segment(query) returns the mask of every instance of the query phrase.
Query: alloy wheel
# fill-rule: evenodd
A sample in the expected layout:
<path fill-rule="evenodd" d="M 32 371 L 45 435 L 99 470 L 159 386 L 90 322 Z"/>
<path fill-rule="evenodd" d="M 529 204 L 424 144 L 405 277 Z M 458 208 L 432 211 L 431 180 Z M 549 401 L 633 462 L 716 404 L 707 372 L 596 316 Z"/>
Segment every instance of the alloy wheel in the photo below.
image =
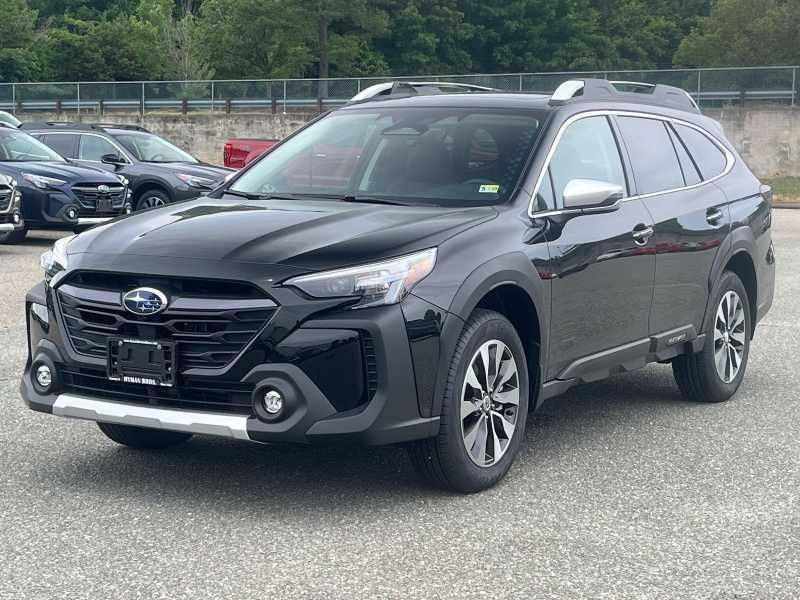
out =
<path fill-rule="evenodd" d="M 507 345 L 498 340 L 491 340 L 482 344 L 473 357 L 467 369 L 461 395 L 460 412 L 462 439 L 470 459 L 480 467 L 488 467 L 497 463 L 507 451 L 516 429 L 520 396 L 518 368 L 514 357 Z"/>
<path fill-rule="evenodd" d="M 717 310 L 714 331 L 714 351 L 716 370 L 721 380 L 725 383 L 731 383 L 736 377 L 741 367 L 746 343 L 746 321 L 742 301 L 739 295 L 734 291 L 728 291 L 723 295 Z"/>
<path fill-rule="evenodd" d="M 143 199 L 142 204 L 142 208 L 154 208 L 158 207 L 165 206 L 165 202 L 161 197 L 155 196 L 148 196 Z"/>

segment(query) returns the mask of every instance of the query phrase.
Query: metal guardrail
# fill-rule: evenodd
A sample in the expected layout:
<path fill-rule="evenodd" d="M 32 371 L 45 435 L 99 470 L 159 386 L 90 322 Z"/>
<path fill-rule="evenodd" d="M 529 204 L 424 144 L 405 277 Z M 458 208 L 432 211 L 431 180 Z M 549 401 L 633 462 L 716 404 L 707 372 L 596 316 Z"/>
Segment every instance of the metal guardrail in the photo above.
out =
<path fill-rule="evenodd" d="M 511 91 L 550 94 L 566 79 L 587 77 L 669 84 L 686 89 L 699 105 L 706 107 L 754 102 L 778 103 L 795 106 L 800 102 L 800 66 L 775 67 L 601 71 L 541 73 L 519 73 L 484 75 L 449 75 L 388 78 L 228 80 L 190 81 L 84 82 L 12 83 L 0 84 L 0 109 L 12 112 L 29 112 L 102 114 L 117 112 L 137 113 L 168 112 L 262 111 L 283 112 L 303 110 L 319 111 L 342 104 L 363 89 L 376 83 L 397 80 L 421 80 L 468 83 Z"/>

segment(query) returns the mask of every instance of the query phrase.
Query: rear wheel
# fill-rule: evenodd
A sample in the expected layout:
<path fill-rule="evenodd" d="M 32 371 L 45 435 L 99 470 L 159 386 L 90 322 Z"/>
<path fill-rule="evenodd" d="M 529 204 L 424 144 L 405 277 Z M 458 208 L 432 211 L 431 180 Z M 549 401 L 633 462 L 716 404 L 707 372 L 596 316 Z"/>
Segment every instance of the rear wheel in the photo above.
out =
<path fill-rule="evenodd" d="M 675 377 L 682 394 L 688 399 L 701 402 L 721 402 L 729 399 L 738 389 L 744 377 L 749 354 L 751 323 L 750 307 L 746 290 L 740 279 L 734 272 L 726 271 L 720 279 L 711 308 L 715 311 L 707 317 L 705 346 L 702 351 L 696 354 L 678 356 L 672 363 Z"/>
<path fill-rule="evenodd" d="M 503 478 L 512 465 L 523 437 L 528 409 L 528 375 L 526 357 L 522 343 L 512 324 L 499 313 L 478 308 L 468 321 L 460 338 L 451 364 L 441 412 L 440 429 L 437 437 L 416 442 L 409 447 L 411 460 L 418 471 L 426 480 L 438 487 L 466 493 L 476 492 L 491 487 Z"/>
<path fill-rule="evenodd" d="M 25 228 L 12 231 L 0 233 L 0 244 L 15 244 L 24 241 L 26 237 L 28 232 L 28 228 Z"/>
<path fill-rule="evenodd" d="M 98 422 L 98 426 L 105 435 L 116 443 L 135 448 L 146 449 L 162 449 L 183 443 L 193 436 L 189 433 L 177 432 L 143 428 L 118 424 Z"/>

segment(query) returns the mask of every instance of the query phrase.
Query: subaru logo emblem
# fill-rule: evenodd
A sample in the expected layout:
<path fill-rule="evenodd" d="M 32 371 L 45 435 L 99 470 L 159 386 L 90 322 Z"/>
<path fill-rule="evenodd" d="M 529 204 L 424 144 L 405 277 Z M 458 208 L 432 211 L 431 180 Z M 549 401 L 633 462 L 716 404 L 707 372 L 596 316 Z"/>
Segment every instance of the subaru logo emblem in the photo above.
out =
<path fill-rule="evenodd" d="M 99 184 L 97 189 L 99 193 L 103 194 L 107 194 L 110 192 L 110 188 L 108 185 L 102 184 L 100 186 Z"/>
<path fill-rule="evenodd" d="M 124 294 L 122 298 L 122 302 L 125 309 L 134 314 L 141 315 L 154 315 L 164 310 L 167 306 L 167 298 L 164 293 L 154 288 L 142 287 L 130 291 Z"/>

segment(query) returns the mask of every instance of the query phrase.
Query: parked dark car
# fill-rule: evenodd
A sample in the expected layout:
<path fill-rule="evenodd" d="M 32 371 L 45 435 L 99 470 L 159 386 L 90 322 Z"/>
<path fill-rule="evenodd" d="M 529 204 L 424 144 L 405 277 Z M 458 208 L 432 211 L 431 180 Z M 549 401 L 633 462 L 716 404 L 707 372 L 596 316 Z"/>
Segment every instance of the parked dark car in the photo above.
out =
<path fill-rule="evenodd" d="M 56 229 L 76 231 L 107 221 L 116 216 L 129 212 L 127 181 L 121 176 L 114 175 L 103 170 L 79 165 L 66 160 L 51 149 L 26 133 L 15 128 L 0 125 L 0 174 L 15 179 L 21 198 L 21 211 L 24 221 L 23 226 L 10 231 L 0 231 L 0 243 L 16 243 L 24 240 L 29 229 Z"/>
<path fill-rule="evenodd" d="M 25 225 L 21 213 L 21 195 L 17 188 L 17 183 L 15 179 L 4 175 L 0 175 L 0 235 L 11 233 L 24 229 Z"/>
<path fill-rule="evenodd" d="M 64 156 L 81 163 L 102 168 L 123 176 L 129 180 L 132 192 L 134 210 L 150 208 L 196 197 L 217 187 L 232 170 L 203 163 L 175 145 L 141 127 L 133 125 L 108 125 L 81 123 L 48 122 L 44 123 L 25 123 L 21 127 Z"/>
<path fill-rule="evenodd" d="M 58 243 L 41 258 L 46 280 L 27 294 L 31 351 L 21 384 L 22 397 L 32 410 L 95 421 L 111 440 L 134 447 L 161 448 L 182 442 L 196 433 L 261 442 L 407 444 L 414 464 L 433 484 L 467 493 L 490 487 L 505 475 L 525 438 L 529 411 L 573 386 L 656 362 L 671 363 L 680 390 L 690 401 L 721 402 L 733 396 L 744 378 L 752 336 L 773 300 L 775 257 L 771 236 L 771 191 L 755 178 L 713 120 L 703 116 L 685 91 L 665 86 L 633 86 L 588 79 L 564 83 L 552 96 L 505 93 L 444 93 L 434 84 L 399 84 L 335 110 L 291 136 L 205 198 L 130 216 Z"/>

